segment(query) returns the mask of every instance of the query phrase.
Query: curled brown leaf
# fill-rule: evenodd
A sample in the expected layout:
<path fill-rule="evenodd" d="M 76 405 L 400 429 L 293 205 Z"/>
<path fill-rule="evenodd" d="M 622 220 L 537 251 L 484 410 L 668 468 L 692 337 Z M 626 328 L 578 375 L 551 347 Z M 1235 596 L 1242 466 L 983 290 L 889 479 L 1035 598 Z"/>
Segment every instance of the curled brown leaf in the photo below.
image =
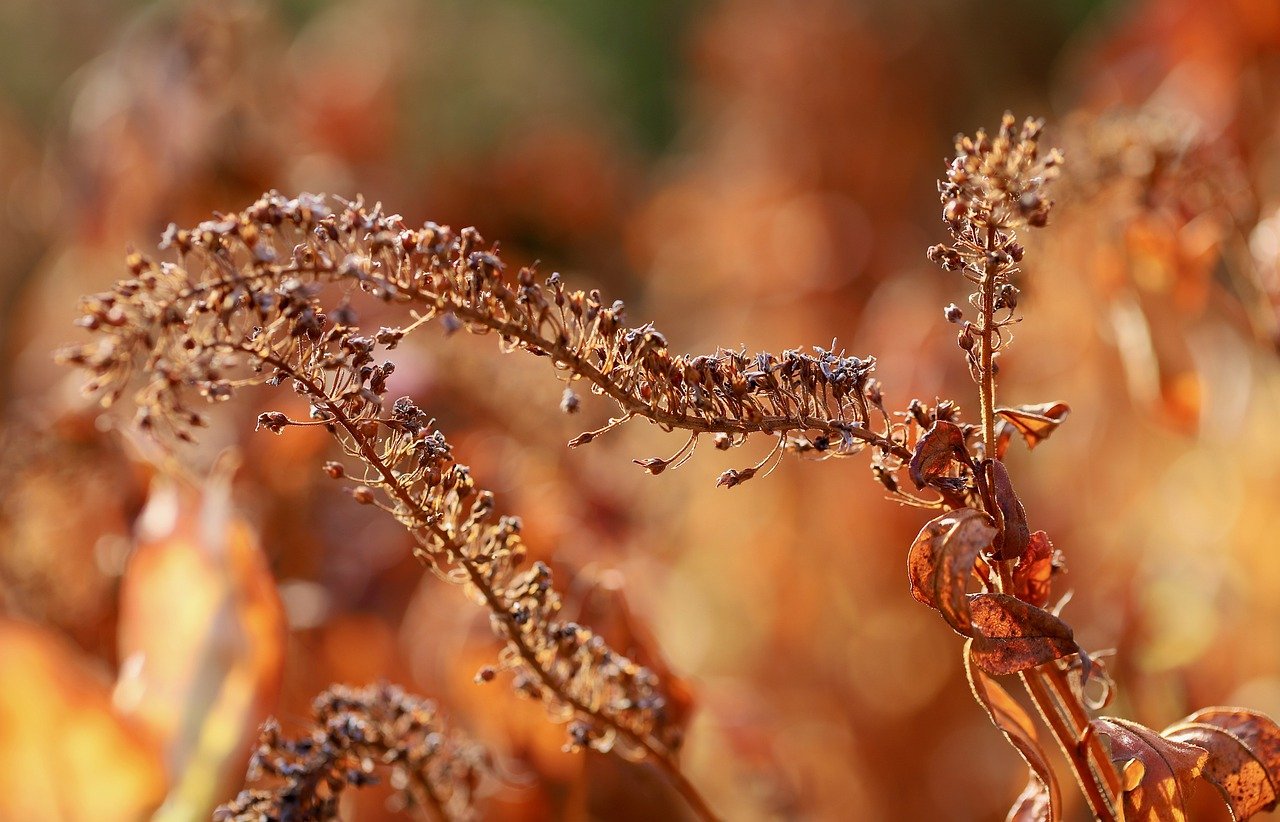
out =
<path fill-rule="evenodd" d="M 1138 775 L 1137 785 L 1126 787 L 1123 799 L 1126 817 L 1159 822 L 1185 822 L 1188 818 L 1186 804 L 1191 792 L 1191 782 L 1200 774 L 1210 754 L 1193 744 L 1166 738 L 1155 731 L 1132 721 L 1111 717 L 1102 717 L 1092 721 L 1092 728 L 1110 739 L 1110 757 L 1124 772 Z M 1141 763 L 1141 767 L 1126 766 L 1134 759 Z"/>
<path fill-rule="evenodd" d="M 1049 437 L 1066 418 L 1070 412 L 1070 408 L 1065 402 L 1052 402 L 996 409 L 996 413 L 1002 418 L 1002 423 L 1021 434 L 1030 449 L 1034 449 L 1038 444 Z"/>
<path fill-rule="evenodd" d="M 1280 762 L 1280 728 L 1269 716 L 1245 709 L 1213 707 L 1204 709 L 1165 729 L 1163 736 L 1196 745 L 1209 752 L 1209 758 L 1201 775 L 1221 792 L 1235 820 L 1247 819 L 1260 812 L 1274 809 L 1280 796 L 1280 783 L 1277 779 Z"/>
<path fill-rule="evenodd" d="M 1027 552 L 1030 539 L 1029 529 L 1024 508 L 1013 487 L 1007 470 L 1001 460 L 992 461 L 994 494 L 1003 519 L 1003 532 L 996 541 L 999 558 L 1007 560 L 1019 559 Z"/>
<path fill-rule="evenodd" d="M 1070 627 L 1056 616 L 1007 594 L 997 593 L 971 594 L 969 605 L 973 634 L 972 655 L 975 662 L 982 670 L 994 675 L 1005 675 L 1029 669 L 1056 659 L 1081 652 Z"/>
<path fill-rule="evenodd" d="M 966 508 L 944 514 L 926 523 L 913 543 L 908 554 L 908 572 L 912 595 L 918 601 L 938 610 L 953 629 L 965 636 L 972 636 L 968 584 L 979 553 L 990 546 L 995 530 L 986 514 Z"/>
<path fill-rule="evenodd" d="M 1234 820 L 1243 820 L 1276 805 L 1276 793 L 1266 769 L 1261 762 L 1238 737 L 1220 727 L 1199 723 L 1178 723 L 1161 733 L 1166 738 L 1194 745 L 1207 751 L 1209 756 L 1200 776 L 1215 786 L 1222 795 Z"/>
<path fill-rule="evenodd" d="M 957 424 L 944 420 L 938 420 L 917 443 L 909 465 L 909 473 L 917 488 L 924 488 L 930 479 L 944 474 L 949 468 L 952 461 L 958 460 L 966 463 L 970 461 L 965 444 L 965 436 L 963 431 Z"/>
<path fill-rule="evenodd" d="M 1018 598 L 1038 607 L 1042 607 L 1048 602 L 1050 594 L 1050 583 L 1053 572 L 1053 562 L 1054 548 L 1046 533 L 1042 530 L 1031 533 L 1027 549 L 1021 557 L 1013 572 L 1014 587 L 1013 592 Z"/>

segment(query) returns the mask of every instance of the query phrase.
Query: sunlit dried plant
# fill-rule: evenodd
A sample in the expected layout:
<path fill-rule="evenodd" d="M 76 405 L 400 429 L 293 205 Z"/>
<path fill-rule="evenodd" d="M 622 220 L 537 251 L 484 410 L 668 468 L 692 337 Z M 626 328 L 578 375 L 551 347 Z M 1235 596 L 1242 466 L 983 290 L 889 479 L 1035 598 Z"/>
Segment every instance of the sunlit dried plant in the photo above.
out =
<path fill-rule="evenodd" d="M 188 231 L 171 227 L 163 241 L 176 263 L 130 255 L 131 278 L 86 301 L 82 321 L 96 339 L 61 356 L 94 374 L 89 389 L 110 403 L 135 383 L 140 426 L 162 440 L 187 440 L 204 421 L 197 403 L 227 399 L 244 384 L 288 385 L 311 403 L 307 420 L 266 412 L 258 425 L 276 433 L 295 426 L 322 426 L 336 438 L 350 462 L 323 465 L 330 478 L 350 480 L 355 501 L 387 511 L 415 537 L 421 559 L 489 611 L 494 631 L 505 644 L 497 666 L 478 673 L 480 682 L 510 670 L 518 692 L 544 702 L 553 718 L 569 721 L 569 748 L 589 747 L 656 764 L 704 819 L 714 814 L 676 763 L 683 735 L 656 675 L 614 652 L 586 627 L 565 621 L 546 565 L 523 570 L 519 520 L 498 514 L 493 495 L 480 489 L 425 412 L 408 398 L 386 401 L 391 364 L 375 357 L 433 319 L 447 330 L 496 334 L 503 349 L 543 356 L 568 384 L 561 409 L 578 411 L 577 382 L 618 403 L 619 415 L 570 442 L 579 446 L 636 417 L 688 436 L 673 456 L 636 461 L 653 475 L 686 462 L 703 436 L 729 450 L 760 434 L 774 443 L 763 460 L 719 476 L 729 488 L 765 473 L 789 451 L 824 458 L 870 451 L 873 474 L 896 500 L 941 513 L 924 527 L 908 553 L 911 591 L 967 639 L 964 656 L 974 694 L 1031 768 L 1032 780 L 1010 814 L 1015 819 L 1057 819 L 1061 809 L 1059 779 L 1036 737 L 1035 723 L 994 677 L 1020 676 L 1097 818 L 1179 818 L 1187 781 L 1201 775 L 1223 790 L 1237 819 L 1274 805 L 1280 766 L 1280 729 L 1268 718 L 1238 709 L 1206 709 L 1160 734 L 1122 719 L 1092 718 L 1083 690 L 1090 678 L 1107 683 L 1105 670 L 1080 649 L 1069 626 L 1047 604 L 1061 557 L 1042 531 L 1032 532 L 1002 458 L 1016 433 L 1034 447 L 1068 416 L 1065 403 L 999 408 L 995 392 L 1000 350 L 1009 344 L 1019 305 L 1020 230 L 1045 226 L 1053 204 L 1048 189 L 1063 162 L 1059 152 L 1040 150 L 1041 123 L 1006 117 L 997 133 L 962 137 L 940 188 L 951 243 L 930 248 L 929 257 L 973 285 L 971 322 L 955 304 L 945 309 L 978 389 L 979 420 L 965 423 L 955 401 L 911 402 L 902 413 L 887 412 L 873 357 L 854 357 L 832 347 L 759 354 L 722 350 L 699 357 L 673 353 L 653 325 L 627 327 L 622 304 L 566 287 L 557 274 L 542 280 L 528 267 L 512 274 L 475 230 L 411 224 L 362 203 L 268 194 L 242 213 L 218 216 Z M 413 319 L 405 325 L 361 332 L 355 306 L 361 295 L 406 308 Z"/>
<path fill-rule="evenodd" d="M 429 819 L 464 820 L 477 818 L 473 800 L 478 787 L 490 769 L 485 749 L 446 727 L 433 704 L 393 686 L 383 685 L 356 689 L 334 685 L 318 696 L 313 706 L 314 728 L 299 739 L 286 739 L 274 719 L 263 728 L 249 767 L 249 781 L 256 784 L 216 811 L 213 818 L 222 822 L 255 822 L 266 819 L 291 820 L 338 820 L 339 802 L 344 789 L 377 783 L 380 770 L 388 774 L 402 807 L 420 809 Z"/>

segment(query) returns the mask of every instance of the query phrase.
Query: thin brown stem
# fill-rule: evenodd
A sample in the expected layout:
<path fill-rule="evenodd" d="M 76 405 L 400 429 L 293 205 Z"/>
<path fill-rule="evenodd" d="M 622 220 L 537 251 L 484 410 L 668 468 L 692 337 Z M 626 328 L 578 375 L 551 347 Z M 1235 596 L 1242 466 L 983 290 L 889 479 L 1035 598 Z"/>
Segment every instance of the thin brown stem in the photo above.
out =
<path fill-rule="evenodd" d="M 1082 744 L 1083 730 L 1074 728 L 1061 711 L 1054 694 L 1046 684 L 1045 680 L 1050 678 L 1045 671 L 1050 668 L 1059 672 L 1054 662 L 1037 669 L 1020 672 L 1019 676 L 1033 700 L 1042 718 L 1050 729 L 1067 759 L 1094 816 L 1103 822 L 1122 822 L 1122 813 L 1113 799 L 1118 794 L 1102 787 L 1098 781 L 1097 774 L 1090 760 L 1091 745 Z M 1091 743 L 1096 737 L 1092 734 L 1088 734 Z"/>
<path fill-rule="evenodd" d="M 566 370 L 590 382 L 615 401 L 628 414 L 645 418 L 660 425 L 696 433 L 748 434 L 758 432 L 819 431 L 837 440 L 846 435 L 874 446 L 905 460 L 911 460 L 911 451 L 861 425 L 834 421 L 803 412 L 792 415 L 768 415 L 751 422 L 733 419 L 712 419 L 657 408 L 627 392 L 571 347 L 543 337 L 518 322 L 498 319 L 488 312 L 466 305 L 450 304 L 425 291 L 400 288 L 413 300 L 433 307 L 437 311 L 449 311 L 466 322 L 486 327 L 501 335 L 518 340 L 526 346 L 546 353 Z"/>
<path fill-rule="evenodd" d="M 1105 822 L 1118 822 L 1124 813 L 1115 801 L 1121 790 L 1120 779 L 1095 734 L 1089 733 L 1089 716 L 1055 661 L 1019 674 L 1029 695 L 1066 756 L 1078 783 L 1096 817 Z M 978 381 L 984 457 L 979 470 L 988 471 L 996 449 L 994 351 L 997 329 L 995 321 L 998 264 L 989 253 L 979 284 L 979 377 Z M 1001 590 L 1012 594 L 1013 561 L 996 560 L 995 564 Z M 995 226 L 988 226 L 985 246 L 990 253 L 996 246 Z M 993 500 L 988 500 L 989 513 L 1001 524 L 1000 510 Z"/>

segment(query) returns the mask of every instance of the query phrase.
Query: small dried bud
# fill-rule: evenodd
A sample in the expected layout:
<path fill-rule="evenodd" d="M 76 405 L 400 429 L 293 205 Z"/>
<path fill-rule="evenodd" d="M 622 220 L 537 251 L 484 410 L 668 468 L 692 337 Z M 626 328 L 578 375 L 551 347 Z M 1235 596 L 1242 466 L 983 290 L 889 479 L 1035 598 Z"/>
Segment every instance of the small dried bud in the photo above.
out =
<path fill-rule="evenodd" d="M 1001 288 L 997 296 L 996 304 L 996 308 L 1004 308 L 1013 309 L 1018 306 L 1019 289 L 1009 283 L 1005 283 Z"/>
<path fill-rule="evenodd" d="M 668 461 L 663 459 L 654 457 L 641 460 L 640 459 L 632 460 L 635 464 L 639 465 L 652 475 L 657 475 L 662 473 L 669 465 Z"/>
<path fill-rule="evenodd" d="M 448 337 L 462 328 L 463 324 L 454 313 L 449 312 L 440 317 L 441 326 Z"/>
<path fill-rule="evenodd" d="M 374 503 L 375 499 L 375 495 L 373 490 L 366 486 L 362 485 L 352 489 L 351 494 L 357 503 L 363 505 L 369 505 Z"/>
<path fill-rule="evenodd" d="M 957 342 L 960 348 L 965 351 L 971 351 L 974 347 L 976 343 L 976 338 L 973 332 L 973 327 L 972 323 L 966 322 L 958 335 Z"/>
<path fill-rule="evenodd" d="M 496 676 L 496 672 L 494 668 L 490 666 L 484 666 L 478 670 L 474 678 L 475 683 L 487 683 L 493 681 Z"/>
<path fill-rule="evenodd" d="M 580 408 L 580 398 L 572 389 L 566 387 L 562 395 L 560 403 L 560 409 L 563 413 L 570 414 L 578 412 Z"/>
<path fill-rule="evenodd" d="M 944 315 L 947 321 L 951 323 L 958 323 L 963 320 L 963 311 L 953 303 L 947 306 L 944 310 Z"/>
<path fill-rule="evenodd" d="M 740 470 L 730 469 L 722 473 L 718 478 L 716 483 L 717 487 L 733 488 L 751 479 L 756 475 L 756 468 L 747 468 Z"/>
<path fill-rule="evenodd" d="M 280 412 L 263 412 L 257 419 L 256 429 L 265 428 L 276 434 L 281 434 L 284 428 L 289 425 L 289 420 L 287 416 Z"/>
<path fill-rule="evenodd" d="M 721 432 L 716 434 L 714 438 L 714 445 L 717 450 L 729 450 L 732 446 L 732 439 L 729 434 Z"/>
<path fill-rule="evenodd" d="M 343 464 L 333 461 L 328 461 L 323 465 L 323 469 L 326 475 L 332 479 L 342 479 L 345 475 L 345 470 Z"/>

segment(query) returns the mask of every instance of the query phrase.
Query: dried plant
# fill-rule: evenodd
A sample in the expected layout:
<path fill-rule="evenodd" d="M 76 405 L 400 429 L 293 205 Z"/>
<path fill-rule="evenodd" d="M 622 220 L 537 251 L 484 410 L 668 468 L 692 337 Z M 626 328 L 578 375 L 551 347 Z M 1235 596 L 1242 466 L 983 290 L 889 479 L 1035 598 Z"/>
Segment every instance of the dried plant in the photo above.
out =
<path fill-rule="evenodd" d="M 342 791 L 377 783 L 377 768 L 386 768 L 403 807 L 423 809 L 429 819 L 464 820 L 477 818 L 473 801 L 477 788 L 490 769 L 485 749 L 446 727 L 432 702 L 407 694 L 398 687 L 383 685 L 357 689 L 334 685 L 318 696 L 313 705 L 314 728 L 299 739 L 285 739 L 274 719 L 264 726 L 249 766 L 248 780 L 261 786 L 242 791 L 233 801 L 215 811 L 214 819 L 223 822 L 256 822 L 260 820 L 337 820 Z"/>
<path fill-rule="evenodd" d="M 653 475 L 684 463 L 704 435 L 726 450 L 760 434 L 774 442 L 764 460 L 720 475 L 719 484 L 730 488 L 766 472 L 789 451 L 824 458 L 869 451 L 875 478 L 900 502 L 940 512 L 910 546 L 908 566 L 912 594 L 967 639 L 963 655 L 974 695 L 1031 768 L 1032 777 L 1010 818 L 1057 820 L 1061 810 L 1060 782 L 1028 715 L 995 679 L 1015 674 L 1022 680 L 1094 813 L 1099 819 L 1183 818 L 1186 783 L 1200 775 L 1221 788 L 1235 817 L 1243 819 L 1275 803 L 1280 767 L 1280 730 L 1269 718 L 1240 709 L 1206 708 L 1159 734 L 1122 719 L 1094 718 L 1083 691 L 1091 679 L 1110 687 L 1104 667 L 1083 651 L 1056 608 L 1047 608 L 1061 556 L 1044 532 L 1032 530 L 1002 459 L 1016 433 L 1032 447 L 1053 433 L 1070 412 L 1063 402 L 1000 408 L 995 397 L 1000 355 L 1019 316 L 1020 231 L 1046 225 L 1053 203 L 1048 190 L 1063 162 L 1058 151 L 1041 151 L 1041 123 L 1006 117 L 997 134 L 961 137 L 940 189 L 951 242 L 929 249 L 929 257 L 973 286 L 970 321 L 954 303 L 945 309 L 978 390 L 979 418 L 966 423 L 956 401 L 911 402 L 901 414 L 887 412 L 873 357 L 853 357 L 832 347 L 757 354 L 722 350 L 703 356 L 676 355 L 652 326 L 627 327 L 622 305 L 524 269 L 513 274 L 473 228 L 457 232 L 430 222 L 417 228 L 364 203 L 268 194 L 242 213 L 217 216 L 189 231 L 170 227 L 162 244 L 177 262 L 130 255 L 131 278 L 85 302 L 82 324 L 97 334 L 92 343 L 65 351 L 62 358 L 94 373 L 89 388 L 109 404 L 135 383 L 140 426 L 163 440 L 187 440 L 204 421 L 197 403 L 228 399 L 242 384 L 288 385 L 310 403 L 309 419 L 264 412 L 258 426 L 277 433 L 294 426 L 322 426 L 338 440 L 350 463 L 325 463 L 328 476 L 351 481 L 355 502 L 381 508 L 409 530 L 427 566 L 489 610 L 494 631 L 505 644 L 497 666 L 478 673 L 481 682 L 510 670 L 517 692 L 544 702 L 553 718 L 569 721 L 569 747 L 611 751 L 659 766 L 701 817 L 714 814 L 676 764 L 682 738 L 657 676 L 614 652 L 587 628 L 564 620 L 545 564 L 523 570 L 519 520 L 498 514 L 493 495 L 480 489 L 426 414 L 410 398 L 386 401 L 392 365 L 374 357 L 434 319 L 450 332 L 495 333 L 504 351 L 522 350 L 547 359 L 567 384 L 561 409 L 578 411 L 577 382 L 617 403 L 621 414 L 570 442 L 578 446 L 634 418 L 688 435 L 673 456 L 636 461 Z M 357 302 L 368 297 L 410 310 L 411 323 L 367 333 L 358 329 Z"/>

